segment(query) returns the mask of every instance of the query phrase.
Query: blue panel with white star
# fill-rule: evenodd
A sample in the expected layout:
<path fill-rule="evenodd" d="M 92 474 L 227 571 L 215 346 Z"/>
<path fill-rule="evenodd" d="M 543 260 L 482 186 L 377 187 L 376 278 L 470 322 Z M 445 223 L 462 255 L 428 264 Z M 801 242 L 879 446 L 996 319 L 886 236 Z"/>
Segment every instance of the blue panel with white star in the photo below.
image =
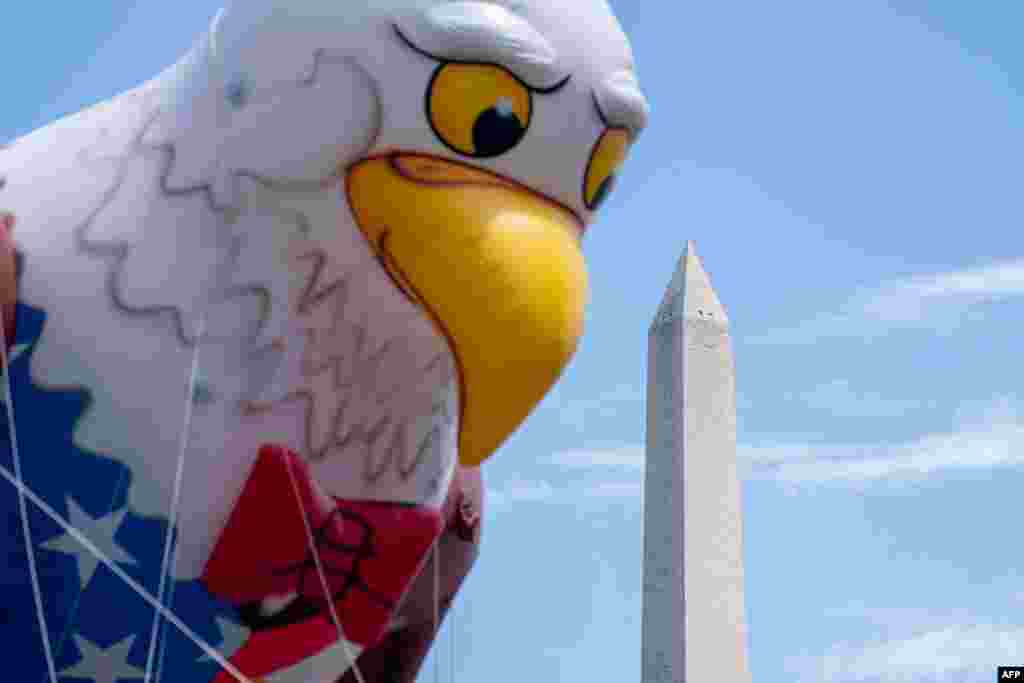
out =
<path fill-rule="evenodd" d="M 34 385 L 29 374 L 29 362 L 46 320 L 44 311 L 18 303 L 15 341 L 9 355 L 10 381 L 17 448 L 23 479 L 28 487 L 154 597 L 158 592 L 168 520 L 141 517 L 126 506 L 131 473 L 125 465 L 101 454 L 80 450 L 71 439 L 78 421 L 89 407 L 89 391 L 82 389 L 49 389 Z M 126 683 L 144 679 L 155 611 L 125 583 L 34 504 L 26 498 L 29 532 L 49 639 L 59 683 Z M 17 488 L 0 478 L 0 620 L 0 641 L 4 654 L 4 668 L 20 681 L 46 683 L 50 680 L 34 595 Z M 227 656 L 239 645 L 240 631 L 237 614 L 231 606 L 211 596 L 198 581 L 166 581 L 164 603 L 203 640 Z M 154 652 L 153 680 L 210 681 L 220 668 L 173 625 L 163 622 Z M 16 471 L 6 404 L 0 406 L 0 466 L 13 476 Z"/>

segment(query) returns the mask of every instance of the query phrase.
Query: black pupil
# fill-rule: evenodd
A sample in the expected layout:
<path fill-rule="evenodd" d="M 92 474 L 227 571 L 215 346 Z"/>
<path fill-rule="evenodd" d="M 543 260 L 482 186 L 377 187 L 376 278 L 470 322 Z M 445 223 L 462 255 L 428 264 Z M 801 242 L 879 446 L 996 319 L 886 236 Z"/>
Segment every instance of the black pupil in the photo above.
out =
<path fill-rule="evenodd" d="M 606 199 L 614 187 L 616 179 L 616 175 L 613 173 L 606 178 L 599 186 L 589 207 L 592 210 L 596 210 Z"/>
<path fill-rule="evenodd" d="M 480 114 L 474 123 L 472 134 L 475 151 L 477 156 L 484 157 L 497 156 L 516 146 L 526 131 L 516 114 L 504 107 L 500 107 L 496 105 Z"/>

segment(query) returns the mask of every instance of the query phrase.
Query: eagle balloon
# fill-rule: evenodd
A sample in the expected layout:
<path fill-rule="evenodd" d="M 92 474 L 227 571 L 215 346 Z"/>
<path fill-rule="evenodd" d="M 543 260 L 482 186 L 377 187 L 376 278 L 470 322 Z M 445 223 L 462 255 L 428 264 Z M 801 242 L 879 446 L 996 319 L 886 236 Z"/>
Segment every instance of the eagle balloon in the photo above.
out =
<path fill-rule="evenodd" d="M 0 272 L 5 344 L 0 509 L 7 523 L 0 574 L 0 630 L 7 669 L 26 681 L 149 681 L 301 683 L 346 680 L 413 681 L 445 608 L 475 559 L 483 495 L 479 467 L 524 420 L 557 379 L 578 344 L 587 294 L 581 239 L 648 116 L 628 42 L 605 0 L 343 0 L 237 0 L 219 13 L 183 59 L 142 85 L 0 148 Z"/>

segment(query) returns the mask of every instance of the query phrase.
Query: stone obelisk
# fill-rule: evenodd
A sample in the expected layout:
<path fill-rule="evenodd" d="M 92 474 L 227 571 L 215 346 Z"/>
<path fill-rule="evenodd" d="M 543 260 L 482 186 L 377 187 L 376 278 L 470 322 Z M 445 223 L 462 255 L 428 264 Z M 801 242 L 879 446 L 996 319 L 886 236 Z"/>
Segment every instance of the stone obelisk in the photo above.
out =
<path fill-rule="evenodd" d="M 735 382 L 728 318 L 690 241 L 679 263 L 649 331 L 646 462 L 644 504 L 644 572 L 642 636 L 642 683 L 750 683 L 744 595 L 741 506 L 736 457 Z"/>

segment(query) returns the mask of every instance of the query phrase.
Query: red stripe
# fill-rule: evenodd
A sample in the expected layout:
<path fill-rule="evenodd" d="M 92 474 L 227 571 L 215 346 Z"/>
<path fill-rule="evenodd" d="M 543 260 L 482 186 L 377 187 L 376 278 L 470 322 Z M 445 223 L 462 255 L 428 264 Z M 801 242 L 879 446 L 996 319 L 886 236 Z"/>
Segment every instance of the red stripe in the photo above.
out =
<path fill-rule="evenodd" d="M 441 511 L 418 506 L 362 501 L 343 501 L 325 496 L 312 478 L 307 466 L 298 456 L 284 448 L 263 445 L 245 487 L 208 562 L 202 578 L 210 592 L 237 605 L 260 601 L 266 597 L 299 593 L 313 601 L 324 599 L 322 580 L 312 559 L 303 517 L 304 512 L 319 544 L 319 555 L 332 595 L 338 596 L 335 607 L 347 639 L 367 648 L 382 639 L 396 604 L 421 569 L 428 550 L 442 529 Z M 231 660 L 248 676 L 259 676 L 288 667 L 314 655 L 336 640 L 338 634 L 324 603 L 321 614 L 306 621 L 254 633 Z M 292 476 L 297 484 L 302 507 L 297 505 Z"/>

